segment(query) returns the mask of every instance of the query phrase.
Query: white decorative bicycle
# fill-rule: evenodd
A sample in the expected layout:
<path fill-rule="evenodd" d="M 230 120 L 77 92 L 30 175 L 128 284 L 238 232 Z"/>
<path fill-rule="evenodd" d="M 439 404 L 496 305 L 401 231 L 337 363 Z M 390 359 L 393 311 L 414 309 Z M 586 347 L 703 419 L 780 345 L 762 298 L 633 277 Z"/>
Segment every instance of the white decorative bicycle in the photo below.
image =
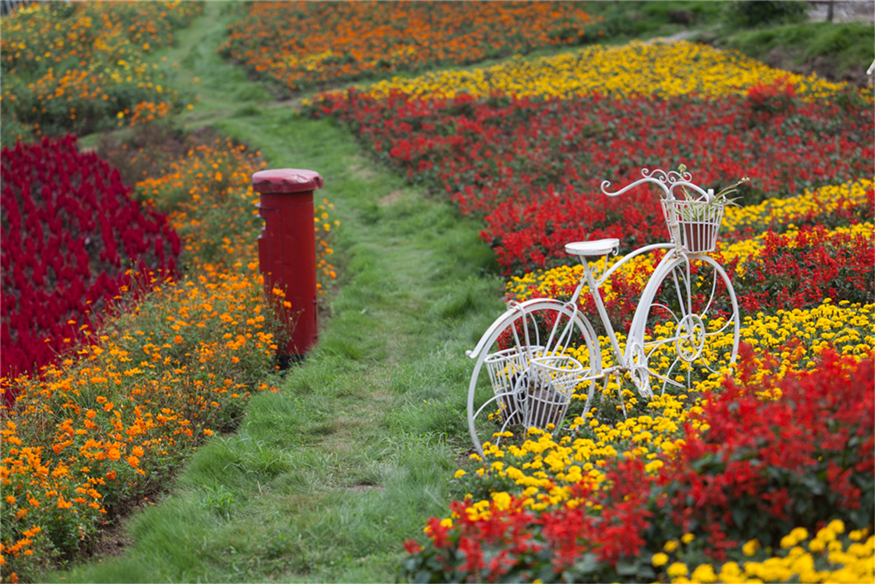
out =
<path fill-rule="evenodd" d="M 613 375 L 619 380 L 627 373 L 642 399 L 652 399 L 655 387 L 663 394 L 668 387 L 686 392 L 700 376 L 718 372 L 719 365 L 735 363 L 739 341 L 740 323 L 736 294 L 726 272 L 708 252 L 714 251 L 729 188 L 716 195 L 690 182 L 691 176 L 682 166 L 680 172 L 642 169 L 642 178 L 615 192 L 609 192 L 610 181 L 602 182 L 602 193 L 615 197 L 647 182 L 661 188 L 662 205 L 671 241 L 641 247 L 608 267 L 608 256 L 618 252 L 618 238 L 568 243 L 565 252 L 578 257 L 584 267 L 581 279 L 571 299 L 536 298 L 508 305 L 508 310 L 488 328 L 474 349 L 465 353 L 476 361 L 468 391 L 468 423 L 474 446 L 481 455 L 486 441 L 496 444 L 512 429 L 561 427 L 574 397 L 587 394 L 582 414 L 592 408 L 594 391 L 598 380 L 604 380 L 603 396 Z M 623 347 L 621 348 L 598 289 L 629 260 L 656 250 L 667 250 L 644 287 Z M 616 364 L 604 368 L 599 337 L 577 304 L 584 286 L 589 288 Z M 604 258 L 604 267 L 598 279 L 589 262 L 593 258 Z M 620 383 L 619 400 L 624 416 L 626 412 Z"/>

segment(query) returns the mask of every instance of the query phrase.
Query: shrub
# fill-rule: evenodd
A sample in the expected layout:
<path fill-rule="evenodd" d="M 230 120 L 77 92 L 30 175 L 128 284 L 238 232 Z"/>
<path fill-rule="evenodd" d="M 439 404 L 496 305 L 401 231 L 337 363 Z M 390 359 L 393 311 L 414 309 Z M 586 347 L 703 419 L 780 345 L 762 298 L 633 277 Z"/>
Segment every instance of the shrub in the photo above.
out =
<path fill-rule="evenodd" d="M 729 24 L 742 28 L 752 28 L 762 26 L 803 22 L 806 17 L 808 9 L 808 3 L 801 0 L 740 0 L 730 4 L 727 11 L 727 20 Z"/>

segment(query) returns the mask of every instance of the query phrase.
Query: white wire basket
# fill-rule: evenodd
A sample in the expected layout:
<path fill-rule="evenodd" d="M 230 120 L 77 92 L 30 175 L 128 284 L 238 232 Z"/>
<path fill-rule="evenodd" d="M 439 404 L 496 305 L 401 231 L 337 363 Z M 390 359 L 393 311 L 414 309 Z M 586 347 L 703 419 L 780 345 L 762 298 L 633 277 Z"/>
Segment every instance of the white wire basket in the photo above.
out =
<path fill-rule="evenodd" d="M 566 355 L 534 357 L 529 370 L 528 388 L 517 396 L 523 411 L 523 423 L 526 428 L 536 427 L 545 431 L 550 423 L 558 427 L 564 418 L 575 388 L 582 379 L 584 371 L 583 365 L 575 359 Z"/>
<path fill-rule="evenodd" d="M 527 376 L 530 360 L 533 356 L 542 354 L 544 347 L 531 346 L 528 351 L 521 351 L 515 347 L 499 351 L 488 355 L 484 361 L 486 366 L 493 391 L 497 400 L 502 421 L 517 424 L 523 423 L 524 414 L 516 394 L 520 392 L 522 388 L 528 387 Z"/>
<path fill-rule="evenodd" d="M 725 202 L 721 201 L 662 199 L 663 212 L 673 242 L 681 246 L 691 253 L 705 253 L 714 251 L 716 244 L 724 210 Z"/>

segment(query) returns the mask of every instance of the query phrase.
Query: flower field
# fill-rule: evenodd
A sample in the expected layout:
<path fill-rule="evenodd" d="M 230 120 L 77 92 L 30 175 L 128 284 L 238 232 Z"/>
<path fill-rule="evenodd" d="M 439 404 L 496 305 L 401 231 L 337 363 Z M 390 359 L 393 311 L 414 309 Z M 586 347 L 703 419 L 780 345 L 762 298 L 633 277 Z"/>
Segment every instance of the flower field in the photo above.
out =
<path fill-rule="evenodd" d="M 533 431 L 523 444 L 492 446 L 456 475 L 462 498 L 451 506 L 449 517 L 429 521 L 424 543 L 409 541 L 402 574 L 411 580 L 680 581 L 804 580 L 871 581 L 875 575 L 870 501 L 875 495 L 871 457 L 873 430 L 870 413 L 849 413 L 873 399 L 871 381 L 875 342 L 875 254 L 873 168 L 871 96 L 854 89 L 777 71 L 733 53 L 682 42 L 587 48 L 568 54 L 528 61 L 519 58 L 481 70 L 432 73 L 319 94 L 304 104 L 311 116 L 337 116 L 358 134 L 364 145 L 412 181 L 451 198 L 463 213 L 484 217 L 483 239 L 491 245 L 508 277 L 507 298 L 519 301 L 543 296 L 570 299 L 582 273 L 563 252 L 566 241 L 619 237 L 622 251 L 668 239 L 657 194 L 644 188 L 613 199 L 600 194 L 601 180 L 611 180 L 611 191 L 640 177 L 640 169 L 690 167 L 695 182 L 718 190 L 746 176 L 752 180 L 725 214 L 723 237 L 714 256 L 726 266 L 742 307 L 741 353 L 736 369 L 709 354 L 725 375 L 704 376 L 689 394 L 666 394 L 647 403 L 613 381 L 603 388 L 600 404 L 559 436 Z M 661 251 L 626 264 L 602 289 L 609 315 L 624 331 Z M 585 295 L 578 302 L 597 321 L 593 300 Z M 627 419 L 619 415 L 618 389 L 631 409 Z"/>
<path fill-rule="evenodd" d="M 572 434 L 554 442 L 549 434 L 537 433 L 521 447 L 489 448 L 483 465 L 474 476 L 456 473 L 471 495 L 452 505 L 450 518 L 429 521 L 425 546 L 410 541 L 403 573 L 411 579 L 491 581 L 500 579 L 558 581 L 767 581 L 872 581 L 875 537 L 868 535 L 873 510 L 870 492 L 873 479 L 872 358 L 862 361 L 826 352 L 818 370 L 784 376 L 779 358 L 760 360 L 750 353 L 741 358 L 748 365 L 712 400 L 688 410 L 673 400 L 654 399 L 649 414 L 605 429 L 595 421 L 575 420 Z M 809 531 L 799 523 L 816 524 L 816 537 L 807 542 Z M 848 524 L 867 526 L 845 533 Z"/>
<path fill-rule="evenodd" d="M 250 176 L 265 166 L 258 153 L 227 139 L 186 139 L 184 154 L 176 157 L 158 156 L 138 183 L 126 186 L 117 171 L 94 153 L 79 152 L 76 137 L 48 138 L 50 134 L 139 124 L 170 113 L 183 102 L 144 58 L 152 49 L 173 43 L 173 31 L 188 25 L 203 9 L 199 2 L 38 4 L 3 18 L 4 130 L 18 130 L 22 139 L 2 152 L 2 386 L 4 394 L 0 472 L 2 531 L 0 563 L 4 581 L 33 580 L 41 571 L 91 551 L 103 528 L 156 492 L 207 436 L 235 428 L 249 395 L 269 388 L 282 328 L 276 323 L 258 271 L 255 249 L 260 223 Z M 333 217 L 333 205 L 323 199 L 314 218 L 321 286 L 336 275 L 330 261 L 329 231 L 339 224 Z M 142 150 L 121 155 L 148 158 L 150 153 Z"/>
<path fill-rule="evenodd" d="M 363 149 L 423 191 L 452 201 L 459 213 L 482 219 L 480 238 L 494 250 L 509 302 L 544 296 L 570 300 L 582 271 L 563 250 L 566 242 L 617 236 L 623 252 L 668 239 L 658 194 L 646 187 L 611 199 L 600 192 L 603 179 L 615 189 L 640 177 L 640 169 L 688 167 L 696 183 L 719 190 L 747 176 L 726 216 L 714 258 L 726 268 L 741 305 L 739 360 L 728 363 L 731 335 L 721 335 L 703 351 L 718 373 L 703 371 L 691 389 L 642 399 L 622 377 L 598 385 L 592 410 L 570 415 L 559 433 L 534 428 L 457 461 L 445 512 L 409 510 L 423 534 L 404 543 L 397 577 L 402 581 L 875 582 L 875 165 L 872 92 L 774 69 L 738 54 L 687 42 L 592 46 L 601 27 L 580 2 L 255 2 L 221 8 L 173 1 L 38 3 L 3 17 L 0 44 L 3 80 L 2 241 L 2 408 L 0 412 L 0 569 L 3 581 L 35 581 L 94 552 L 104 530 L 156 495 L 211 435 L 235 431 L 254 393 L 281 391 L 274 360 L 284 332 L 270 309 L 283 293 L 264 289 L 257 262 L 258 213 L 251 175 L 266 166 L 258 150 L 200 129 L 159 151 L 149 149 L 159 124 L 195 100 L 176 91 L 150 55 L 206 11 L 208 23 L 231 22 L 219 53 L 282 93 L 380 78 L 384 81 L 324 91 L 302 102 L 304 116 L 341 120 L 357 136 Z M 420 424 L 431 424 L 426 442 L 441 442 L 440 473 L 446 473 L 446 449 L 458 444 L 457 425 L 431 421 L 409 402 L 394 419 L 367 412 L 368 433 L 313 423 L 307 456 L 378 441 L 380 464 L 337 480 L 290 462 L 286 486 L 258 484 L 257 504 L 278 515 L 289 484 L 309 506 L 316 528 L 359 515 L 388 522 L 385 501 L 413 501 L 386 477 L 429 473 L 427 460 L 392 460 L 398 439 L 419 458 Z M 286 517 L 258 532 L 274 534 L 202 574 L 249 579 L 359 575 L 368 558 L 398 558 L 405 535 L 359 543 L 338 568 L 303 544 L 308 529 Z M 352 392 L 327 369 L 346 358 L 340 351 L 289 383 L 288 407 L 300 412 L 342 412 L 369 389 L 401 394 L 410 379 L 429 407 L 449 404 L 433 392 L 458 372 L 436 371 L 434 386 L 419 361 L 381 386 L 380 346 L 360 359 L 350 339 Z M 626 263 L 601 290 L 621 345 L 640 296 L 662 250 Z M 280 148 L 280 133 L 337 126 L 265 111 L 250 115 L 255 99 L 221 103 L 242 133 L 263 127 Z M 330 237 L 339 224 L 329 199 L 321 199 L 314 218 L 320 294 L 336 276 Z M 73 134 L 127 128 L 104 142 L 130 182 L 99 156 L 79 151 Z M 384 234 L 413 209 L 392 208 L 398 189 L 374 208 Z M 335 307 L 357 317 L 347 330 L 368 331 L 370 305 L 347 297 Z M 422 298 L 457 298 L 419 278 L 424 294 L 408 306 L 398 293 L 396 315 L 423 308 Z M 361 221 L 361 244 L 349 270 L 384 251 Z M 418 261 L 460 245 L 416 240 Z M 228 69 L 191 53 L 213 82 Z M 520 55 L 562 45 L 568 52 L 533 60 Z M 341 458 L 317 472 L 332 473 L 363 458 Z M 406 344 L 406 327 L 395 320 L 382 325 Z M 203 555 L 230 555 L 204 536 Z M 593 300 L 583 295 L 578 307 L 598 321 Z M 275 449 L 293 460 L 301 451 L 279 440 Z M 464 71 L 459 66 L 508 57 L 497 64 Z M 671 323 L 646 329 L 653 336 L 672 334 Z M 246 521 L 228 514 L 221 520 L 237 531 Z M 228 504 L 247 508 L 249 495 L 231 496 Z M 338 198 L 362 183 L 339 181 Z M 479 310 L 468 282 L 466 312 Z M 356 292 L 370 297 L 369 272 Z M 568 352 L 588 364 L 586 346 Z M 368 495 L 382 506 L 357 507 Z M 466 326 L 455 313 L 452 334 Z M 404 247 L 402 228 L 390 245 Z M 309 501 L 315 487 L 329 495 Z"/>
<path fill-rule="evenodd" d="M 287 90 L 295 90 L 366 77 L 393 71 L 412 71 L 437 66 L 460 65 L 529 51 L 547 46 L 583 43 L 587 28 L 594 22 L 581 4 L 558 2 L 519 3 L 453 3 L 425 1 L 421 2 L 396 2 L 380 5 L 374 2 L 335 3 L 287 2 L 259 2 L 248 5 L 239 19 L 229 27 L 229 37 L 219 51 Z"/>
<path fill-rule="evenodd" d="M 69 132 L 81 135 L 122 125 L 138 124 L 165 116 L 189 103 L 185 97 L 168 85 L 156 65 L 147 65 L 143 57 L 158 47 L 174 44 L 174 32 L 189 25 L 203 10 L 201 2 L 76 2 L 72 3 L 34 3 L 3 19 L 0 35 L 0 68 L 4 81 L 0 101 L 4 111 L 3 144 L 12 146 L 18 138 L 60 135 Z"/>
<path fill-rule="evenodd" d="M 864 137 L 873 131 L 872 107 L 863 97 L 822 99 L 830 91 L 843 95 L 837 88 L 816 80 L 772 73 L 773 82 L 761 82 L 743 73 L 746 63 L 737 55 L 700 54 L 705 50 L 684 42 L 682 46 L 632 45 L 596 60 L 595 65 L 612 69 L 590 68 L 587 51 L 579 53 L 580 59 L 540 59 L 534 66 L 546 71 L 546 82 L 533 71 L 515 82 L 514 69 L 492 72 L 492 93 L 482 97 L 467 92 L 444 98 L 448 85 L 433 82 L 437 74 L 420 78 L 423 89 L 408 86 L 334 92 L 318 96 L 310 106 L 313 115 L 335 115 L 351 124 L 369 146 L 411 180 L 448 194 L 464 212 L 484 215 L 486 226 L 481 236 L 494 247 L 500 263 L 511 274 L 564 262 L 564 242 L 617 236 L 626 250 L 665 239 L 658 198 L 645 189 L 611 200 L 597 190 L 603 179 L 618 185 L 634 181 L 641 168 L 673 168 L 682 163 L 695 170 L 696 180 L 717 190 L 747 175 L 754 186 L 741 203 L 758 203 L 765 198 L 794 196 L 803 189 L 843 183 L 870 174 L 874 150 Z M 702 95 L 697 85 L 677 83 L 664 91 L 657 76 L 668 69 L 680 70 L 697 79 L 717 78 L 708 91 L 723 90 L 723 94 Z M 638 79 L 637 68 L 647 57 L 656 62 L 653 85 Z M 628 80 L 631 89 L 616 99 L 604 93 Z M 576 77 L 580 69 L 582 78 L 607 77 L 599 86 L 581 85 Z M 563 95 L 558 95 L 552 78 L 572 80 Z M 694 73 L 693 64 L 700 64 L 703 70 Z M 466 87 L 460 77 L 456 90 Z M 626 218 L 621 230 L 618 217 Z"/>

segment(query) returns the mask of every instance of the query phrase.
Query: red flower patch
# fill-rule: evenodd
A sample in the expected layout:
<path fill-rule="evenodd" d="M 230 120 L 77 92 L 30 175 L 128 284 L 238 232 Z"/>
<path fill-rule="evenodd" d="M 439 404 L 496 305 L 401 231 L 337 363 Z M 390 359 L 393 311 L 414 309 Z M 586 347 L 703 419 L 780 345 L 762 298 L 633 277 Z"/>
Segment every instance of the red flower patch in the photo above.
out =
<path fill-rule="evenodd" d="M 118 173 L 93 153 L 84 154 L 77 151 L 75 137 L 68 136 L 57 140 L 44 139 L 33 145 L 18 143 L 14 149 L 4 149 L 2 159 L 2 233 L 0 237 L 0 259 L 2 263 L 2 319 L 0 329 L 2 376 L 8 381 L 21 373 L 35 373 L 62 353 L 74 339 L 84 339 L 84 330 L 125 291 L 136 287 L 137 279 L 162 278 L 175 273 L 181 243 L 164 216 L 144 208 L 129 197 L 130 189 L 123 184 Z M 5 386 L 7 403 L 14 401 L 14 390 Z"/>

